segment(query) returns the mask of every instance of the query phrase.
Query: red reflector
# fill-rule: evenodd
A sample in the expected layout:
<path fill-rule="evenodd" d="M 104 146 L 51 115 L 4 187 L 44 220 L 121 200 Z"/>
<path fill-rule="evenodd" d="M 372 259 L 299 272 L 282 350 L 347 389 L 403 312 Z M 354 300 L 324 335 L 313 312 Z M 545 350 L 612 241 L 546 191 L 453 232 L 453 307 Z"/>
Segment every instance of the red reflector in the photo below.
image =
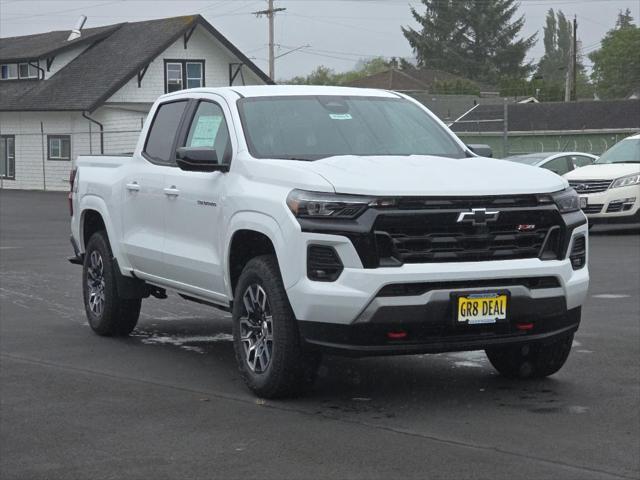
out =
<path fill-rule="evenodd" d="M 398 340 L 403 339 L 407 337 L 407 332 L 405 331 L 393 331 L 387 333 L 387 337 L 392 340 Z"/>
<path fill-rule="evenodd" d="M 532 330 L 534 326 L 534 323 L 529 322 L 527 323 L 520 323 L 516 324 L 517 329 L 525 331 Z"/>

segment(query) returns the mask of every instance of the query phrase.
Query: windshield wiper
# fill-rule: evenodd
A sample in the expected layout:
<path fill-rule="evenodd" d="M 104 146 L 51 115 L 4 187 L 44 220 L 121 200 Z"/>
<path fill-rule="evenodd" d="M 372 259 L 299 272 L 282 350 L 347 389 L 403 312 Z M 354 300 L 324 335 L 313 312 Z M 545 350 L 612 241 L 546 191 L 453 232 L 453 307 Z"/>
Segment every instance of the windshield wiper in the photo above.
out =
<path fill-rule="evenodd" d="M 294 156 L 279 156 L 274 158 L 287 160 L 302 161 L 313 161 L 314 159 L 302 157 Z"/>

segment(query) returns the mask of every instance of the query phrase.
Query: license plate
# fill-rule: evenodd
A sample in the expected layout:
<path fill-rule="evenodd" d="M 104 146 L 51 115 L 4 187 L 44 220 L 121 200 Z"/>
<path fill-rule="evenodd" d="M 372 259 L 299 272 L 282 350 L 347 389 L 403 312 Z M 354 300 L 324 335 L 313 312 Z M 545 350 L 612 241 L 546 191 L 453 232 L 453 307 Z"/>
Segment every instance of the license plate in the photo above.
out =
<path fill-rule="evenodd" d="M 580 197 L 579 202 L 580 200 L 580 208 L 583 209 L 587 208 L 588 204 L 588 197 Z"/>
<path fill-rule="evenodd" d="M 471 325 L 476 324 L 491 324 L 507 318 L 507 309 L 508 295 L 499 293 L 475 293 L 471 294 L 465 294 L 458 297 L 457 312 L 457 322 Z"/>

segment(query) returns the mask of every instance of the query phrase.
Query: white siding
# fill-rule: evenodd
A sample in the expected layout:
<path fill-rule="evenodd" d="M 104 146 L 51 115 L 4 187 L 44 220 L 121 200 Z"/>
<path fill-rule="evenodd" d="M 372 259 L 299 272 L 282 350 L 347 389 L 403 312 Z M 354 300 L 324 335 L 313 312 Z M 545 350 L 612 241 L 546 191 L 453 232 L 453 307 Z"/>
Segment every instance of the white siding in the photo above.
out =
<path fill-rule="evenodd" d="M 104 154 L 111 154 L 132 153 L 136 146 L 142 126 L 148 112 L 143 112 L 128 110 L 124 108 L 119 108 L 106 106 L 99 109 L 90 116 L 104 125 Z M 94 145 L 94 153 L 99 153 L 99 145 Z"/>
<path fill-rule="evenodd" d="M 164 59 L 197 60 L 205 60 L 205 86 L 210 87 L 229 86 L 229 63 L 238 63 L 238 59 L 230 54 L 211 34 L 199 25 L 190 38 L 185 51 L 183 36 L 179 39 L 151 62 L 139 88 L 136 75 L 108 100 L 108 102 L 131 102 L 152 103 L 159 96 L 165 93 L 164 78 Z M 244 66 L 243 72 L 246 85 L 265 84 L 248 67 Z M 234 83 L 241 84 L 239 75 Z"/>
<path fill-rule="evenodd" d="M 91 153 L 90 147 L 89 122 L 77 112 L 0 112 L 0 134 L 5 135 L 15 135 L 15 180 L 2 180 L 2 188 L 19 189 L 33 189 L 64 190 L 68 189 L 69 172 L 73 161 L 47 160 L 47 135 L 71 135 L 71 159 L 79 155 Z M 92 137 L 95 152 L 95 145 L 99 145 L 99 136 L 95 133 Z M 44 133 L 41 132 L 41 121 Z"/>

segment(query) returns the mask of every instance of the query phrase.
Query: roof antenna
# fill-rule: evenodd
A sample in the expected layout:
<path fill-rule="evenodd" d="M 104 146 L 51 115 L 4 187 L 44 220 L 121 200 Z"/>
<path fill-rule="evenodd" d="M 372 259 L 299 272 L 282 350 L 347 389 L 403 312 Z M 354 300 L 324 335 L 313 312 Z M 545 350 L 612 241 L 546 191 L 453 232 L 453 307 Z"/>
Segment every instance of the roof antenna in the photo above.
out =
<path fill-rule="evenodd" d="M 71 41 L 81 37 L 81 30 L 86 22 L 87 18 L 85 15 L 81 15 L 78 20 L 75 27 L 72 30 L 68 38 L 67 37 L 67 41 Z"/>

